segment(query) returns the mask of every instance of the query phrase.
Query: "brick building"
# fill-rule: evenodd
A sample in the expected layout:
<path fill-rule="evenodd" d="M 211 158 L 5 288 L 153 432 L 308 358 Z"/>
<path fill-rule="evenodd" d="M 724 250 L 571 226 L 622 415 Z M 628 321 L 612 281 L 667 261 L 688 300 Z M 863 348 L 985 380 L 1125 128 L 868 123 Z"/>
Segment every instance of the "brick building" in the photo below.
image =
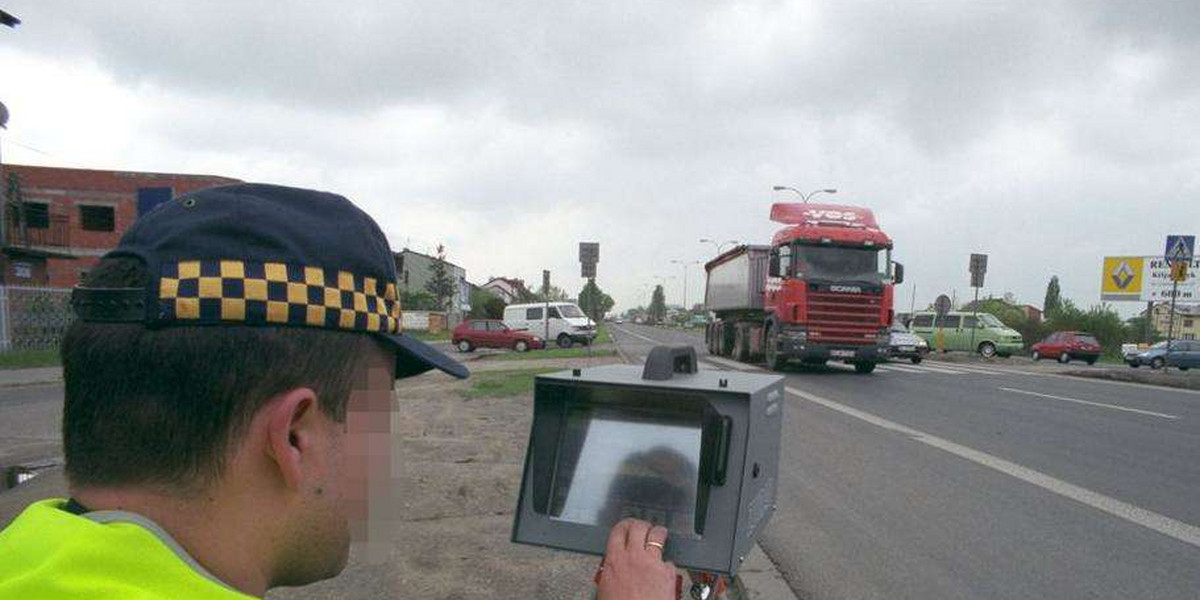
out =
<path fill-rule="evenodd" d="M 112 171 L 17 165 L 0 165 L 0 178 L 4 192 L 0 216 L 0 285 L 64 287 L 75 286 L 102 255 L 117 245 L 121 236 L 141 214 L 176 195 L 212 186 L 235 183 L 239 180 L 216 176 Z"/>

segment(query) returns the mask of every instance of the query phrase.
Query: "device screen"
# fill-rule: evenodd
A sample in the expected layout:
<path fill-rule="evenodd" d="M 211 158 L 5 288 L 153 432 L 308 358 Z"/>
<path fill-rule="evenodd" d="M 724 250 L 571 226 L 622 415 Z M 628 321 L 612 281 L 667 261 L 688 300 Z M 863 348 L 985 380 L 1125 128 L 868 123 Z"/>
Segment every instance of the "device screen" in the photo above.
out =
<path fill-rule="evenodd" d="M 702 412 L 644 412 L 592 405 L 571 407 L 567 411 L 565 427 L 557 455 L 551 494 L 550 516 L 555 519 L 582 524 L 608 527 L 625 517 L 633 517 L 666 527 L 674 534 L 695 534 L 699 469 L 703 428 Z"/>

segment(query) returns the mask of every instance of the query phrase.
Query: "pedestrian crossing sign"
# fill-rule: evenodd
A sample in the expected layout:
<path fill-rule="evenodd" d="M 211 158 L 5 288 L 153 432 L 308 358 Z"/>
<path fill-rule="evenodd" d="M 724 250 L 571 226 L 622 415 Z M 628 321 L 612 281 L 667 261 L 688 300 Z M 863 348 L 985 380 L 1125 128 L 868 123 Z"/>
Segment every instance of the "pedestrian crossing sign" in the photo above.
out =
<path fill-rule="evenodd" d="M 1195 236 L 1189 235 L 1169 235 L 1166 239 L 1165 259 L 1170 263 L 1191 262 L 1194 256 L 1195 240 Z"/>

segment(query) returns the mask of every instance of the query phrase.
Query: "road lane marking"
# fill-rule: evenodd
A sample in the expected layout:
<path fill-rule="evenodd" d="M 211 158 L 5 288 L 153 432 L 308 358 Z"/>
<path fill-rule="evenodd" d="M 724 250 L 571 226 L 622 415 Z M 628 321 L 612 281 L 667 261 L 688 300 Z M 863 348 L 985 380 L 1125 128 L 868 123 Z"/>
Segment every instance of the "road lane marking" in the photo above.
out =
<path fill-rule="evenodd" d="M 836 411 L 884 429 L 903 434 L 914 440 L 999 472 L 1064 497 L 1196 547 L 1200 547 L 1200 528 L 1061 480 L 1051 476 L 1000 458 L 847 406 L 788 386 L 786 392 L 800 398 Z"/>
<path fill-rule="evenodd" d="M 938 366 L 934 366 L 923 364 L 922 365 L 910 367 L 914 369 L 944 374 L 951 374 L 958 375 L 967 374 L 966 372 Z"/>
<path fill-rule="evenodd" d="M 906 365 L 886 364 L 888 365 L 880 365 L 876 368 L 884 371 L 890 371 L 910 373 L 921 374 L 926 372 L 913 367 Z"/>
<path fill-rule="evenodd" d="M 708 355 L 705 360 L 732 368 L 741 370 L 756 369 L 753 366 L 716 356 Z"/>
<path fill-rule="evenodd" d="M 1091 401 L 1060 396 L 1006 387 L 998 387 L 999 390 L 1017 394 L 1021 394 L 1098 407 L 1140 414 L 1174 420 L 1179 418 L 1179 416 L 1156 412 Z"/>
<path fill-rule="evenodd" d="M 652 344 L 659 345 L 667 343 L 660 340 L 656 340 L 652 338 L 621 328 L 614 327 L 613 329 L 632 336 L 652 343 Z"/>

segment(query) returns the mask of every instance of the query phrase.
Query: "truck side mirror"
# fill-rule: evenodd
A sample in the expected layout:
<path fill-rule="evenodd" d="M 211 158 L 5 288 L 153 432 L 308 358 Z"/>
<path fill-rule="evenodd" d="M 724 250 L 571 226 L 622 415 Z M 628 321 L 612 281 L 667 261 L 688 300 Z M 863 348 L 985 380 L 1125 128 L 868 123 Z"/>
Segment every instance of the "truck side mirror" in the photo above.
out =
<path fill-rule="evenodd" d="M 894 262 L 894 268 L 893 283 L 897 285 L 903 283 L 904 277 L 904 267 L 902 263 Z"/>
<path fill-rule="evenodd" d="M 768 277 L 780 277 L 780 258 L 778 250 L 772 250 L 769 257 L 768 266 Z"/>

